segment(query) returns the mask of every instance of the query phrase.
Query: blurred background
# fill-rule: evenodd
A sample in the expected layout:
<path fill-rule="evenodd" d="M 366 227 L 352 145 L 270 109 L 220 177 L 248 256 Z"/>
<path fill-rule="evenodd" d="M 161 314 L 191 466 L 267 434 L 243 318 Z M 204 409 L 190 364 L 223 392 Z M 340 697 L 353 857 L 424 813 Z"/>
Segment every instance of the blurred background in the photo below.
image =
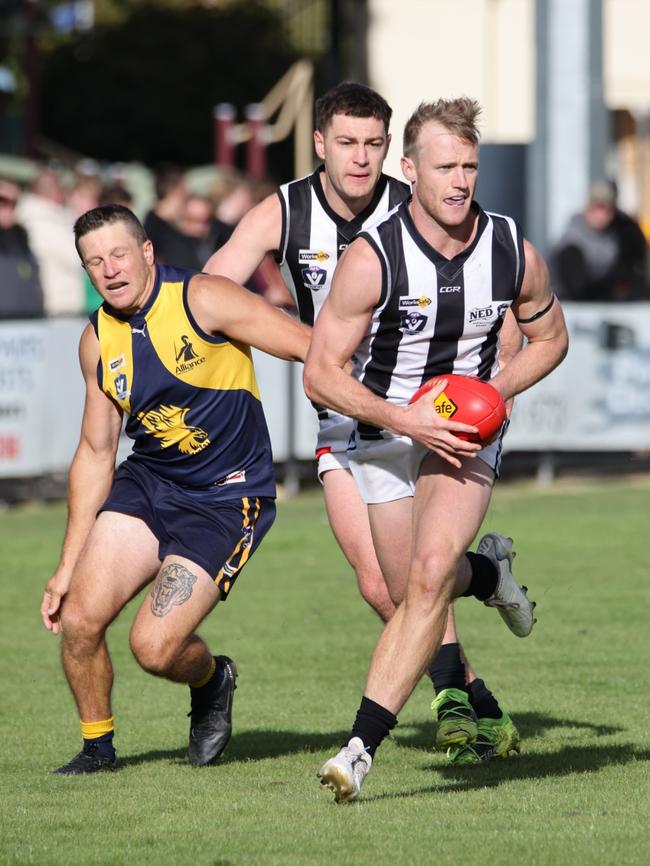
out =
<path fill-rule="evenodd" d="M 251 2 L 172 0 L 0 0 L 0 499 L 59 496 L 76 443 L 83 396 L 75 351 L 85 317 L 99 302 L 78 263 L 72 240 L 73 219 L 100 202 L 128 203 L 146 223 L 160 258 L 197 269 L 228 236 L 243 213 L 282 183 L 313 170 L 313 99 L 346 78 L 375 87 L 393 107 L 393 141 L 385 169 L 400 178 L 401 127 L 420 101 L 468 94 L 483 103 L 481 162 L 477 199 L 485 209 L 513 215 L 549 262 L 555 290 L 564 302 L 573 341 L 568 359 L 551 377 L 517 400 L 504 461 L 504 474 L 530 474 L 547 483 L 563 472 L 638 472 L 650 469 L 650 303 L 647 242 L 650 237 L 650 71 L 645 42 L 650 29 L 650 0 L 333 0 L 258 0 Z M 314 417 L 302 394 L 299 369 L 260 356 L 257 363 L 280 478 L 290 492 L 313 476 Z M 267 261 L 248 286 L 289 309 L 290 300 L 272 260 Z"/>

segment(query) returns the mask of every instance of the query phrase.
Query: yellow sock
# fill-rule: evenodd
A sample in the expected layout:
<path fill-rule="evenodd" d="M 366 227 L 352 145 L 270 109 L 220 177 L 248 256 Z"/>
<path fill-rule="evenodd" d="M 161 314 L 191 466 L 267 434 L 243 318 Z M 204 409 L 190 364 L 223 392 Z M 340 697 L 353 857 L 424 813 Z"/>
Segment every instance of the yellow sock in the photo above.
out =
<path fill-rule="evenodd" d="M 114 720 L 112 716 L 108 719 L 91 722 L 86 722 L 80 721 L 82 736 L 85 740 L 98 738 L 114 731 Z"/>
<path fill-rule="evenodd" d="M 207 684 L 212 677 L 216 669 L 216 660 L 212 656 L 210 670 L 204 677 L 197 681 L 189 684 L 191 688 L 199 688 Z"/>

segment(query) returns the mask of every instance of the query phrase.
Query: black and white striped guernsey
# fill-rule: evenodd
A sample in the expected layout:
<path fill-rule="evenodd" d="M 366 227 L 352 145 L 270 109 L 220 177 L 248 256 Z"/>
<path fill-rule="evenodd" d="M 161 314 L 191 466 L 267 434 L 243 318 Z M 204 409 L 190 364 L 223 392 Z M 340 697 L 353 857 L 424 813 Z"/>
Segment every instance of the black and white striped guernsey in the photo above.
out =
<path fill-rule="evenodd" d="M 476 235 L 469 247 L 449 261 L 429 245 L 415 227 L 405 202 L 361 233 L 377 253 L 383 270 L 381 296 L 372 318 L 369 332 L 355 354 L 357 361 L 355 376 L 374 393 L 392 402 L 405 404 L 421 384 L 437 374 L 454 373 L 489 379 L 498 371 L 498 340 L 505 313 L 520 292 L 525 266 L 522 231 L 512 218 L 483 211 L 477 203 L 472 204 L 478 219 Z M 358 430 L 362 437 L 377 435 L 378 431 L 360 423 Z"/>
<path fill-rule="evenodd" d="M 282 232 L 278 260 L 283 277 L 297 305 L 301 321 L 312 326 L 329 291 L 334 271 L 340 256 L 358 232 L 371 224 L 408 197 L 410 193 L 408 185 L 394 178 L 381 174 L 372 199 L 366 208 L 350 221 L 335 213 L 326 200 L 320 176 L 324 169 L 323 165 L 312 174 L 281 186 L 278 191 L 282 209 Z"/>

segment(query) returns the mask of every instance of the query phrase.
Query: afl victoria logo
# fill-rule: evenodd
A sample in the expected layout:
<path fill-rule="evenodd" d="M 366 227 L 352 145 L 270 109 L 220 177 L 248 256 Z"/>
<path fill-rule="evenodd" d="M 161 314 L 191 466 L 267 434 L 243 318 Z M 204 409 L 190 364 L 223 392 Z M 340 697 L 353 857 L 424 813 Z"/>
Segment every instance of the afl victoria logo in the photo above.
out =
<path fill-rule="evenodd" d="M 323 287 L 326 281 L 327 275 L 327 271 L 312 264 L 311 266 L 301 269 L 301 272 L 304 286 L 309 289 L 317 290 Z"/>

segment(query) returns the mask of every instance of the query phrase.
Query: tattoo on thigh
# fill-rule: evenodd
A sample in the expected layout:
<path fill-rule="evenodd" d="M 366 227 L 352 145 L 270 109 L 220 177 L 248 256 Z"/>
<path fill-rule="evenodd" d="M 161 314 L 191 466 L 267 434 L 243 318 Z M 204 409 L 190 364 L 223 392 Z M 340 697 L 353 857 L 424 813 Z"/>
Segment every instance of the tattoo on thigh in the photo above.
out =
<path fill-rule="evenodd" d="M 196 575 L 180 564 L 169 564 L 162 569 L 153 586 L 152 591 L 151 611 L 156 617 L 164 617 L 175 606 L 181 605 L 190 598 L 193 586 L 197 579 Z"/>

